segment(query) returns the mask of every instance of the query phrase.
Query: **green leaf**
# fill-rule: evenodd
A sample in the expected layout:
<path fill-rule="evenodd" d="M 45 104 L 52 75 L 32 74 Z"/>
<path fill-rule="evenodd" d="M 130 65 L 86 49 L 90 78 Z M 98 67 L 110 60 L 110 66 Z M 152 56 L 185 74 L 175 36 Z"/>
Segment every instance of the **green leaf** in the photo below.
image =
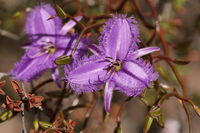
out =
<path fill-rule="evenodd" d="M 119 122 L 117 122 L 117 126 L 114 131 L 114 133 L 122 133 L 122 130 L 120 125 L 122 124 Z"/>
<path fill-rule="evenodd" d="M 9 110 L 8 111 L 4 111 L 1 115 L 0 113 L 0 122 L 3 122 L 7 120 L 13 116 L 13 112 Z"/>
<path fill-rule="evenodd" d="M 103 121 L 105 121 L 109 119 L 110 115 L 111 114 L 107 112 L 106 113 L 104 109 Z"/>
<path fill-rule="evenodd" d="M 14 13 L 12 17 L 14 18 L 18 18 L 22 16 L 24 14 L 22 12 L 18 11 Z"/>
<path fill-rule="evenodd" d="M 164 123 L 163 114 L 161 113 L 156 119 L 156 120 L 158 123 L 160 127 L 164 128 Z"/>
<path fill-rule="evenodd" d="M 39 127 L 40 127 L 39 122 L 38 120 L 34 120 L 33 124 L 35 131 L 38 131 Z"/>
<path fill-rule="evenodd" d="M 156 106 L 154 106 L 150 109 L 150 113 L 149 111 L 151 117 L 155 119 L 156 119 L 156 120 L 161 127 L 164 127 L 164 123 L 162 111 L 161 111 L 160 107 Z"/>
<path fill-rule="evenodd" d="M 162 66 L 157 67 L 156 69 L 159 73 L 165 80 L 169 80 L 170 79 L 169 74 Z"/>
<path fill-rule="evenodd" d="M 151 116 L 147 116 L 145 122 L 144 129 L 143 127 L 143 132 L 146 133 L 148 132 L 153 122 L 153 118 Z"/>
<path fill-rule="evenodd" d="M 63 65 L 71 63 L 72 59 L 72 56 L 62 56 L 58 57 L 55 61 L 55 64 L 59 65 Z"/>
<path fill-rule="evenodd" d="M 58 5 L 55 6 L 55 7 L 57 14 L 61 19 L 65 19 L 67 15 L 66 14 L 64 10 Z"/>
<path fill-rule="evenodd" d="M 146 89 L 144 93 L 144 96 L 140 99 L 145 103 L 146 103 L 147 106 L 153 105 L 155 102 L 157 96 L 156 95 L 156 90 L 153 88 L 149 88 L 151 89 Z"/>
<path fill-rule="evenodd" d="M 53 124 L 48 122 L 42 121 L 38 121 L 39 125 L 42 129 L 47 129 L 53 126 Z"/>
<path fill-rule="evenodd" d="M 123 133 L 121 127 L 116 127 L 114 131 L 114 133 Z"/>

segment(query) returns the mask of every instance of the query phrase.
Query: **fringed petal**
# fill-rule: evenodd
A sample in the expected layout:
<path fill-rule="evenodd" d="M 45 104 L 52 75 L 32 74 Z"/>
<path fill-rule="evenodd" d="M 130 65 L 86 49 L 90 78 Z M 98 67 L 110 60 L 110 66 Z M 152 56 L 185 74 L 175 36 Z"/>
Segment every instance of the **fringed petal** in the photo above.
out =
<path fill-rule="evenodd" d="M 90 45 L 88 45 L 88 48 L 94 55 L 101 56 L 101 54 L 104 52 L 102 52 L 100 47 L 94 44 Z"/>
<path fill-rule="evenodd" d="M 149 63 L 145 63 L 142 59 L 138 59 L 140 60 L 130 61 L 124 62 L 122 70 L 117 72 L 114 76 L 113 79 L 115 82 L 117 87 L 115 89 L 120 91 L 123 92 L 129 96 L 136 96 L 140 94 L 145 88 L 149 86 L 151 81 L 155 81 L 158 77 L 158 74 L 154 72 L 152 67 Z"/>
<path fill-rule="evenodd" d="M 104 47 L 105 51 L 105 55 L 109 57 L 112 57 L 114 60 L 117 59 L 123 60 L 127 55 L 130 49 L 133 50 L 137 49 L 139 47 L 135 44 L 138 42 L 139 42 L 139 36 L 138 29 L 136 23 L 136 21 L 132 18 L 127 18 L 126 16 L 120 15 L 122 16 L 116 17 L 114 16 L 113 18 L 109 19 L 105 26 L 104 25 L 103 34 L 102 32 L 99 42 L 100 40 L 100 45 L 102 45 Z M 131 46 L 132 45 L 134 46 Z"/>
<path fill-rule="evenodd" d="M 49 17 L 56 14 L 55 10 L 48 4 L 41 4 L 41 5 L 34 8 L 28 16 L 27 18 L 26 27 L 26 33 L 35 41 L 39 40 L 41 44 L 42 41 L 47 42 L 53 42 L 54 44 L 55 39 L 55 35 L 57 34 L 61 27 L 61 20 L 57 17 L 53 19 L 48 20 Z"/>
<path fill-rule="evenodd" d="M 84 92 L 88 92 L 99 89 L 98 88 L 98 85 L 102 84 L 107 78 L 107 72 L 106 68 L 108 67 L 109 63 L 105 61 L 105 60 L 101 58 L 96 56 L 91 56 L 93 57 L 83 59 L 79 61 L 74 61 L 74 62 L 71 66 L 67 66 L 65 69 L 67 77 L 67 83 L 68 81 L 74 91 L 78 93 Z"/>
<path fill-rule="evenodd" d="M 52 66 L 52 63 L 47 60 L 45 55 L 38 57 L 40 58 L 31 59 L 26 55 L 24 55 L 21 60 L 21 61 L 15 64 L 15 68 L 10 71 L 10 73 L 14 79 L 19 80 L 26 82 L 28 82 L 39 77 L 45 70 L 51 66 Z"/>

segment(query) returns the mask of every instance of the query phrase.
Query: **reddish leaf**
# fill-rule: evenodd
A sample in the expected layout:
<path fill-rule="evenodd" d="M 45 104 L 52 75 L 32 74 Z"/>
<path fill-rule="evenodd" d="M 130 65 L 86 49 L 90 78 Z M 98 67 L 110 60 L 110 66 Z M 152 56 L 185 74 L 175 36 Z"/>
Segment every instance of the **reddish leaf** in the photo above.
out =
<path fill-rule="evenodd" d="M 1 88 L 0 91 L 0 95 L 6 95 L 6 94 Z"/>
<path fill-rule="evenodd" d="M 24 93 L 22 89 L 16 81 L 12 80 L 11 83 L 13 88 L 16 93 L 18 93 L 21 98 L 24 97 Z"/>

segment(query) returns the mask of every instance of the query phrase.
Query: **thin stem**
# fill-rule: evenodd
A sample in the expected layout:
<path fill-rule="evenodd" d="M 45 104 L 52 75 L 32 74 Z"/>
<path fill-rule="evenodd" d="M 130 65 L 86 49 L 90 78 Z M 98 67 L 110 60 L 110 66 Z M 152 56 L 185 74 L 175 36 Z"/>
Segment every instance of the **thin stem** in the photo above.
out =
<path fill-rule="evenodd" d="M 94 110 L 95 107 L 97 103 L 98 97 L 98 95 L 95 91 L 93 94 L 93 99 L 91 103 L 91 105 L 88 110 L 85 116 L 85 121 L 84 119 L 83 126 L 81 132 L 87 127 L 88 122 L 91 115 Z"/>
<path fill-rule="evenodd" d="M 24 97 L 22 97 L 22 102 L 21 107 L 22 111 L 21 111 L 22 125 L 22 131 L 20 132 L 24 133 L 28 133 L 27 132 L 25 124 L 25 105 L 24 101 L 28 98 L 24 85 L 24 83 L 22 83 L 22 89 L 24 93 Z"/>
<path fill-rule="evenodd" d="M 129 97 L 123 102 L 125 103 L 121 104 L 120 108 L 117 114 L 116 121 L 118 123 L 122 122 L 121 121 L 121 115 L 126 105 L 133 97 Z"/>
<path fill-rule="evenodd" d="M 185 102 L 187 102 L 191 104 L 194 109 L 194 105 L 191 100 L 185 98 L 179 95 L 178 93 L 174 92 L 173 93 L 169 93 L 165 95 L 160 98 L 157 104 L 158 106 L 162 106 L 160 105 L 168 98 L 172 97 L 176 97 L 176 98 L 181 100 L 184 110 L 185 110 L 188 121 L 189 129 L 189 133 L 192 133 L 192 125 L 191 127 L 192 123 L 191 116 L 190 115 L 186 105 L 185 106 Z"/>
<path fill-rule="evenodd" d="M 86 104 L 78 104 L 80 105 L 72 106 L 71 106 L 63 110 L 63 112 L 64 114 L 72 110 L 74 110 L 80 108 L 90 107 L 90 105 Z"/>
<path fill-rule="evenodd" d="M 156 10 L 155 9 L 154 4 L 153 6 L 152 1 L 148 0 L 145 0 L 151 11 L 153 16 L 156 20 L 158 19 L 158 15 Z"/>
<path fill-rule="evenodd" d="M 31 93 L 35 93 L 34 92 L 42 87 L 47 84 L 54 81 L 53 79 L 50 79 L 46 80 L 39 84 L 33 88 L 32 89 Z"/>
<path fill-rule="evenodd" d="M 159 59 L 155 61 L 157 62 L 161 60 L 166 60 L 174 63 L 179 64 L 185 65 L 190 63 L 190 61 L 186 60 L 181 60 L 173 59 L 169 57 L 163 56 L 155 56 L 152 58 L 157 58 Z"/>
<path fill-rule="evenodd" d="M 169 61 L 167 61 L 168 65 L 170 66 L 176 77 L 181 87 L 183 92 L 183 96 L 186 96 L 187 95 L 186 90 L 186 88 L 183 82 L 182 81 L 181 77 L 178 71 L 174 65 Z"/>
<path fill-rule="evenodd" d="M 139 17 L 142 21 L 142 22 L 147 28 L 151 29 L 155 29 L 155 26 L 150 25 L 145 19 L 143 14 L 140 9 L 137 3 L 136 4 L 136 0 L 132 0 L 133 5 L 135 8 Z"/>
<path fill-rule="evenodd" d="M 122 0 L 120 4 L 119 3 L 118 7 L 115 7 L 117 8 L 112 11 L 118 11 L 122 9 L 127 1 L 128 0 Z M 111 2 L 110 3 L 111 5 Z"/>
<path fill-rule="evenodd" d="M 75 45 L 72 50 L 70 55 L 73 57 L 73 55 L 74 55 L 77 48 L 79 44 L 79 43 L 81 40 L 83 36 L 86 32 L 89 32 L 87 31 L 93 28 L 98 27 L 104 24 L 104 22 L 102 22 L 100 23 L 93 24 L 84 28 L 80 34 L 75 44 Z"/>
<path fill-rule="evenodd" d="M 168 45 L 164 38 L 162 30 L 160 30 L 160 27 L 158 14 L 156 10 L 155 9 L 155 8 L 150 0 L 145 0 L 151 11 L 153 16 L 156 23 L 156 28 L 157 34 L 160 40 L 164 50 L 164 55 L 167 56 L 169 55 Z"/>
<path fill-rule="evenodd" d="M 21 38 L 15 34 L 12 33 L 2 29 L 0 29 L 0 35 L 5 36 L 16 41 L 17 41 Z"/>
<path fill-rule="evenodd" d="M 71 15 L 67 14 L 67 17 L 72 20 L 77 24 L 81 26 L 81 28 L 83 28 L 84 30 L 85 26 L 85 25 L 78 21 L 73 17 Z"/>
<path fill-rule="evenodd" d="M 157 34 L 161 42 L 161 44 L 163 48 L 164 51 L 164 55 L 167 56 L 169 55 L 169 51 L 168 48 L 169 50 L 168 45 L 164 38 L 163 33 L 160 29 L 159 27 L 158 29 L 159 25 L 157 24 L 156 28 L 157 26 L 156 30 L 157 28 L 156 32 L 157 30 Z"/>
<path fill-rule="evenodd" d="M 63 90 L 62 90 L 60 99 L 57 101 L 57 105 L 55 110 L 54 111 L 52 116 L 50 120 L 50 122 L 52 122 L 56 119 L 55 118 L 61 107 L 62 103 L 63 100 L 66 92 L 67 92 L 66 88 L 68 88 L 68 83 L 64 82 L 64 85 Z"/>
<path fill-rule="evenodd" d="M 187 107 L 183 101 L 182 103 L 183 107 L 186 113 L 186 114 L 188 121 L 189 133 L 192 133 L 192 120 L 189 112 Z"/>
<path fill-rule="evenodd" d="M 156 31 L 154 31 L 152 35 L 146 44 L 146 46 L 150 46 L 150 45 L 155 38 L 156 36 Z"/>
<path fill-rule="evenodd" d="M 28 133 L 27 132 L 25 124 L 25 118 L 24 107 L 24 103 L 22 103 L 21 106 L 22 111 L 21 111 L 22 125 L 22 131 L 20 132 L 24 133 Z"/>

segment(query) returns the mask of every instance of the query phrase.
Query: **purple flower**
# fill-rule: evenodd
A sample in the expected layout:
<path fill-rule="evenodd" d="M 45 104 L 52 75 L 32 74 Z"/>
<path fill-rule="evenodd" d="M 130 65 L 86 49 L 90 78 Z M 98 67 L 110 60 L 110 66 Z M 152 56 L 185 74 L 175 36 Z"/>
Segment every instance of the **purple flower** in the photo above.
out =
<path fill-rule="evenodd" d="M 104 101 L 105 111 L 109 112 L 112 96 L 113 90 L 117 90 L 122 92 L 129 96 L 136 96 L 140 94 L 150 83 L 158 78 L 158 74 L 154 71 L 151 64 L 146 62 L 142 59 L 140 57 L 155 51 L 159 51 L 159 47 L 150 47 L 139 49 L 136 43 L 139 42 L 139 36 L 138 29 L 136 25 L 136 21 L 132 18 L 128 18 L 125 16 L 114 17 L 109 19 L 105 26 L 102 34 L 100 38 L 100 44 L 98 48 L 94 45 L 89 48 L 95 54 L 90 57 L 76 62 L 70 67 L 69 66 L 66 68 L 67 80 L 71 86 L 73 90 L 77 93 L 96 91 L 102 83 L 105 83 L 104 97 Z"/>
<path fill-rule="evenodd" d="M 56 65 L 54 64 L 54 60 L 58 57 L 64 55 L 69 55 L 75 43 L 77 38 L 77 34 L 70 34 L 68 33 L 72 27 L 74 27 L 76 23 L 72 20 L 68 22 L 64 25 L 62 27 L 62 23 L 61 20 L 57 17 L 53 19 L 47 20 L 51 16 L 56 14 L 55 10 L 49 5 L 47 4 L 42 4 L 42 5 L 35 7 L 28 16 L 27 18 L 26 27 L 26 32 L 31 40 L 30 44 L 24 47 L 26 50 L 24 55 L 21 59 L 15 66 L 15 67 L 10 73 L 13 77 L 14 79 L 21 80 L 27 82 L 37 78 L 43 72 L 48 69 L 51 69 L 53 79 L 57 81 L 58 79 L 58 70 L 56 69 Z M 86 40 L 82 40 L 75 55 L 75 59 L 77 56 L 81 56 L 84 54 L 84 50 L 83 43 L 87 43 Z M 79 16 L 75 18 L 79 21 L 83 17 Z"/>

